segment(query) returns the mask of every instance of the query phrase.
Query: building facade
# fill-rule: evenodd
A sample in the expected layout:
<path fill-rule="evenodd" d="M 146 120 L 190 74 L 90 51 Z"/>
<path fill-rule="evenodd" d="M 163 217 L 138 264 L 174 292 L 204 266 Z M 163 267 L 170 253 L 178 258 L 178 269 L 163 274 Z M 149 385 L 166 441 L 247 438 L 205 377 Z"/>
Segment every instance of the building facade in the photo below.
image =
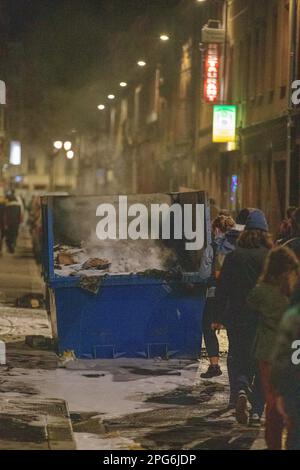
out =
<path fill-rule="evenodd" d="M 288 202 L 286 197 L 288 158 L 287 147 L 290 76 L 290 46 L 289 35 L 293 20 L 297 23 L 295 43 L 296 43 L 295 79 L 298 72 L 300 2 L 296 2 L 297 15 L 291 16 L 292 0 L 227 0 L 209 0 L 199 3 L 192 0 L 183 0 L 170 14 L 173 19 L 170 42 L 145 55 L 152 57 L 143 73 L 133 78 L 125 92 L 110 108 L 110 134 L 112 166 L 120 191 L 139 192 L 175 191 L 181 188 L 205 189 L 219 206 L 236 212 L 243 207 L 259 207 L 264 210 L 274 230 L 283 215 Z M 213 105 L 205 99 L 205 63 L 208 45 L 201 42 L 201 30 L 211 20 L 217 20 L 225 32 L 226 41 L 218 46 L 220 61 L 218 65 L 219 89 L 218 99 L 213 104 L 228 104 L 237 106 L 236 140 L 227 144 L 212 143 Z M 293 189 L 290 201 L 299 204 L 298 127 L 297 109 L 293 109 L 293 158 L 292 165 Z"/>

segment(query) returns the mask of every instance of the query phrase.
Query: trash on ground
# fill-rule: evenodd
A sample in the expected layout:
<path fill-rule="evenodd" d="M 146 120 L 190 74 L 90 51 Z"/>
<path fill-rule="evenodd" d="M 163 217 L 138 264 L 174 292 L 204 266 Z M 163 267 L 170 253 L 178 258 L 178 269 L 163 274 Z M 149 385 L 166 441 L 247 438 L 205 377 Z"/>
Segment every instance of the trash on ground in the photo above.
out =
<path fill-rule="evenodd" d="M 41 309 L 45 308 L 45 303 L 44 296 L 41 294 L 30 293 L 25 295 L 24 295 L 16 300 L 16 307 L 20 308 Z"/>
<path fill-rule="evenodd" d="M 74 351 L 70 350 L 68 351 L 64 351 L 59 357 L 59 367 L 66 367 L 66 363 L 67 365 L 68 363 L 76 360 L 76 356 Z"/>

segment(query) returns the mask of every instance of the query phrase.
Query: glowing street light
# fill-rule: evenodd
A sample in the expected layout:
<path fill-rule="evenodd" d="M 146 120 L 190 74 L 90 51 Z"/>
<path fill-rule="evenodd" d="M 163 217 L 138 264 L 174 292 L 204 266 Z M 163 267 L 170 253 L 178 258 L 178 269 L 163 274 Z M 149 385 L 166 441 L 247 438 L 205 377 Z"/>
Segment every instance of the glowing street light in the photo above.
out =
<path fill-rule="evenodd" d="M 66 155 L 69 160 L 72 160 L 74 158 L 74 154 L 75 155 L 73 150 L 69 150 L 66 154 Z"/>
<path fill-rule="evenodd" d="M 115 99 L 115 95 L 113 94 L 109 94 L 108 97 L 109 100 L 114 100 Z"/>
<path fill-rule="evenodd" d="M 164 42 L 166 42 L 170 40 L 170 39 L 169 35 L 165 34 L 161 34 L 160 36 L 160 40 Z"/>
<path fill-rule="evenodd" d="M 106 106 L 105 108 L 105 105 L 101 104 L 97 107 L 100 111 L 105 110 Z"/>
<path fill-rule="evenodd" d="M 127 87 L 127 83 L 125 82 L 120 82 L 120 87 L 124 88 Z"/>
<path fill-rule="evenodd" d="M 56 150 L 61 150 L 63 147 L 63 142 L 61 141 L 55 141 L 53 145 Z"/>
<path fill-rule="evenodd" d="M 145 67 L 147 65 L 145 61 L 143 60 L 139 60 L 137 63 L 138 66 L 141 67 Z"/>
<path fill-rule="evenodd" d="M 70 141 L 66 141 L 64 144 L 64 149 L 67 151 L 71 150 L 72 146 L 72 143 Z"/>

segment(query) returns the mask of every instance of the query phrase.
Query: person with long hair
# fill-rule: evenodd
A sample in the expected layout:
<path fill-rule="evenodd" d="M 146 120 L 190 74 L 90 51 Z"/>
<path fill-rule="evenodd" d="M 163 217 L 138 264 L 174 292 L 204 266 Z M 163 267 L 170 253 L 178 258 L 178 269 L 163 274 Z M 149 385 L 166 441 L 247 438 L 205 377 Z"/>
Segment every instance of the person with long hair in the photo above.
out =
<path fill-rule="evenodd" d="M 257 285 L 250 293 L 248 299 L 248 304 L 258 315 L 259 321 L 254 346 L 254 354 L 255 358 L 258 362 L 266 405 L 266 442 L 269 450 L 280 450 L 282 441 L 282 433 L 284 425 L 282 418 L 277 409 L 277 396 L 271 384 L 270 376 L 271 372 L 272 356 L 274 350 L 274 346 L 279 329 L 279 325 L 288 306 L 290 296 L 299 276 L 299 262 L 295 254 L 287 248 L 281 247 L 272 250 L 268 255 L 263 273 Z"/>
<path fill-rule="evenodd" d="M 222 371 L 219 365 L 219 344 L 216 332 L 211 328 L 212 316 L 212 312 L 214 308 L 215 292 L 215 288 L 218 276 L 223 262 L 228 253 L 232 252 L 235 248 L 237 236 L 233 230 L 235 223 L 231 216 L 219 215 L 214 220 L 212 224 L 213 241 L 207 248 L 204 253 L 200 268 L 200 274 L 203 280 L 208 280 L 208 285 L 206 303 L 203 318 L 203 332 L 204 340 L 209 361 L 209 366 L 206 372 L 202 373 L 200 378 L 208 379 L 222 375 Z"/>
<path fill-rule="evenodd" d="M 252 353 L 253 344 L 257 328 L 257 318 L 247 303 L 247 299 L 250 292 L 255 286 L 262 272 L 265 260 L 273 244 L 265 216 L 262 211 L 255 209 L 250 213 L 244 230 L 239 237 L 236 250 L 226 256 L 221 272 L 216 291 L 216 306 L 212 328 L 219 330 L 223 324 L 226 328 L 229 342 L 229 349 L 227 362 L 230 387 L 230 406 L 236 408 L 236 420 L 242 424 L 248 424 L 249 419 L 248 406 L 248 398 L 252 405 L 250 424 L 259 425 L 264 408 L 264 400 L 258 379 L 255 375 L 255 370 Z M 256 377 L 256 381 L 253 391 L 251 388 Z"/>

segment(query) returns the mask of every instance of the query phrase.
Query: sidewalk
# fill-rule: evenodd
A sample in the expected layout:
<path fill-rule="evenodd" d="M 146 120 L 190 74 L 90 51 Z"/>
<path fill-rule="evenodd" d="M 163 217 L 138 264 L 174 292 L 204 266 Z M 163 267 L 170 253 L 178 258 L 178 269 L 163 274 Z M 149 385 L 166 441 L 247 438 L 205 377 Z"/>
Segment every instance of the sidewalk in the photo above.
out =
<path fill-rule="evenodd" d="M 227 412 L 228 392 L 227 373 L 215 380 L 205 381 L 200 380 L 200 373 L 206 366 L 206 361 L 197 362 L 173 360 L 165 361 L 128 360 L 124 359 L 86 361 L 78 360 L 68 363 L 66 368 L 57 368 L 57 357 L 53 352 L 35 350 L 26 346 L 24 340 L 26 335 L 39 334 L 50 337 L 51 333 L 46 312 L 42 310 L 18 309 L 5 305 L 0 308 L 0 336 L 8 342 L 8 367 L 0 367 L 0 449 L 73 449 L 98 449 L 117 450 L 140 449 L 154 450 L 209 449 L 259 449 L 265 447 L 261 431 L 237 425 L 232 411 Z M 16 256 L 4 255 L 0 260 L 0 289 L 11 304 L 20 293 L 42 292 L 43 286 L 38 269 L 31 255 L 30 238 L 23 232 Z M 225 357 L 221 367 L 226 371 Z"/>
<path fill-rule="evenodd" d="M 41 351 L 34 351 L 24 345 L 26 335 L 40 335 L 51 337 L 51 331 L 46 311 L 37 309 L 23 309 L 14 307 L 17 299 L 26 294 L 42 294 L 44 287 L 38 268 L 32 256 L 31 242 L 27 230 L 22 228 L 18 245 L 15 255 L 4 252 L 0 260 L 0 339 L 6 342 L 8 351 L 7 358 L 7 366 L 0 366 L 0 450 L 26 450 L 30 449 L 41 450 L 75 449 L 72 428 L 66 402 L 64 400 L 45 397 L 39 397 L 37 391 L 30 385 L 26 386 L 22 379 L 26 375 L 26 371 L 39 370 L 43 368 L 55 370 L 56 366 L 56 356 L 52 353 Z"/>

